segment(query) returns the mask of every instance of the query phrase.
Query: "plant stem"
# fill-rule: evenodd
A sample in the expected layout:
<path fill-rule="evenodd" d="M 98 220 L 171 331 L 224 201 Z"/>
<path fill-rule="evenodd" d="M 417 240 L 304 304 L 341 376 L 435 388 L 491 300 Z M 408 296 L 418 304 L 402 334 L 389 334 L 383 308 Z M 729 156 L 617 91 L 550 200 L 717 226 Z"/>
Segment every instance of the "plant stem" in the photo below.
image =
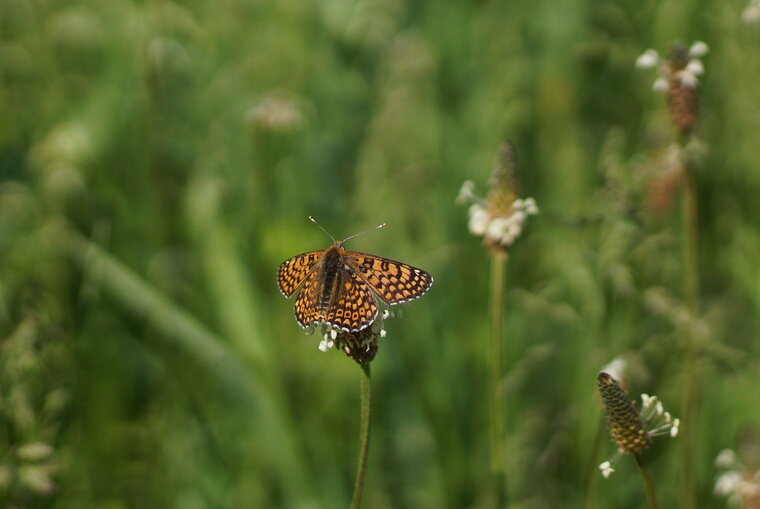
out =
<path fill-rule="evenodd" d="M 360 509 L 367 463 L 370 434 L 370 411 L 371 407 L 370 402 L 371 395 L 370 376 L 370 363 L 360 363 L 362 369 L 361 388 L 360 428 L 359 437 L 359 448 L 357 464 L 357 469 L 353 496 L 351 505 L 351 509 Z"/>
<path fill-rule="evenodd" d="M 695 436 L 694 431 L 698 402 L 697 346 L 693 334 L 693 327 L 689 326 L 684 332 L 685 347 L 682 405 L 682 417 L 689 425 L 685 426 L 682 438 L 682 471 L 681 502 L 683 507 L 694 507 L 694 476 Z M 699 228 L 698 201 L 696 181 L 693 171 L 689 166 L 688 161 L 684 158 L 685 185 L 682 200 L 683 255 L 684 275 L 684 299 L 694 320 L 699 316 L 700 298 L 699 250 Z"/>
<path fill-rule="evenodd" d="M 504 417 L 503 396 L 501 388 L 503 373 L 502 361 L 503 357 L 503 325 L 502 316 L 505 279 L 504 275 L 507 257 L 497 254 L 491 256 L 490 320 L 490 343 L 489 347 L 491 412 L 491 469 L 496 498 L 496 507 L 505 507 L 507 503 L 507 496 L 506 471 L 504 463 Z"/>
<path fill-rule="evenodd" d="M 652 476 L 642 457 L 638 454 L 634 454 L 636 461 L 644 483 L 647 496 L 647 509 L 657 509 L 657 504 L 653 480 Z"/>
<path fill-rule="evenodd" d="M 684 269 L 684 289 L 685 299 L 689 307 L 694 312 L 698 312 L 700 296 L 699 251 L 699 227 L 698 198 L 696 180 L 693 171 L 684 160 L 685 183 L 683 201 L 683 215 Z"/>
<path fill-rule="evenodd" d="M 598 422 L 597 429 L 591 450 L 590 460 L 586 470 L 584 486 L 586 487 L 585 508 L 590 509 L 597 507 L 597 492 L 596 487 L 599 477 L 598 459 L 602 446 L 605 442 L 605 438 L 608 437 L 607 424 L 604 419 L 600 418 Z"/>

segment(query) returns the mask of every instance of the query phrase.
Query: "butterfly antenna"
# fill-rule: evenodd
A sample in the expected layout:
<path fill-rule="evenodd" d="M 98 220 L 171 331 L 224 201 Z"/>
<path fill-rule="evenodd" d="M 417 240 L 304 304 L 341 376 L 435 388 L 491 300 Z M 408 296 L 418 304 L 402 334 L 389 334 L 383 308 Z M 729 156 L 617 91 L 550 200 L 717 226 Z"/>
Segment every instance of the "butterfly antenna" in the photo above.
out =
<path fill-rule="evenodd" d="M 343 240 L 341 243 L 342 244 L 351 239 L 356 237 L 382 228 L 386 226 L 387 223 L 383 223 L 373 228 L 353 235 Z"/>
<path fill-rule="evenodd" d="M 318 223 L 317 222 L 312 216 L 308 216 L 308 219 L 313 223 L 325 233 L 332 239 L 333 243 L 337 243 L 337 242 L 333 236 Z"/>

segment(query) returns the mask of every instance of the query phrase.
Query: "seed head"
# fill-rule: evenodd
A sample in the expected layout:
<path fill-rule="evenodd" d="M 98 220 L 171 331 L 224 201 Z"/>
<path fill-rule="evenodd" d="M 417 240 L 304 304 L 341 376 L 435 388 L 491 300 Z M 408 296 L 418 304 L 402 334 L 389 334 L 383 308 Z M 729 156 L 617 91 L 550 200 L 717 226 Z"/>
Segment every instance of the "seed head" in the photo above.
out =
<path fill-rule="evenodd" d="M 641 395 L 642 402 L 641 411 L 637 410 L 635 405 L 613 377 L 608 372 L 600 372 L 597 379 L 597 386 L 605 408 L 606 416 L 613 440 L 618 448 L 618 454 L 611 460 L 606 461 L 599 465 L 602 474 L 606 479 L 614 472 L 613 463 L 622 454 L 631 453 L 637 455 L 643 453 L 655 437 L 664 435 L 677 436 L 680 425 L 680 419 L 673 419 L 669 412 L 665 411 L 662 404 L 656 396 Z"/>
<path fill-rule="evenodd" d="M 649 49 L 639 56 L 636 62 L 636 68 L 647 68 L 658 67 L 658 76 L 653 85 L 653 90 L 665 92 L 668 106 L 673 124 L 681 134 L 689 134 L 693 129 L 698 117 L 698 103 L 696 91 L 700 76 L 704 74 L 704 66 L 701 59 L 709 50 L 708 45 L 701 41 L 697 41 L 688 47 L 681 43 L 674 43 L 669 50 L 667 58 L 661 59 L 655 50 Z"/>
<path fill-rule="evenodd" d="M 649 444 L 649 439 L 640 415 L 634 404 L 612 376 L 602 371 L 598 376 L 597 385 L 605 407 L 606 416 L 613 440 L 621 453 L 631 453 L 638 454 L 644 451 Z"/>

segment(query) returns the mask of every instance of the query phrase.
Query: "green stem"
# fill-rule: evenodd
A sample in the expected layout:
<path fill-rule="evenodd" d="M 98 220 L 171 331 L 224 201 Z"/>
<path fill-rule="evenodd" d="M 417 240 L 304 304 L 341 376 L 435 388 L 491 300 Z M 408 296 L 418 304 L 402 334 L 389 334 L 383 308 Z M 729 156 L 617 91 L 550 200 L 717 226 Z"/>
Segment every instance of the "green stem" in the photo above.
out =
<path fill-rule="evenodd" d="M 367 464 L 370 434 L 370 413 L 371 406 L 370 363 L 360 363 L 363 374 L 361 380 L 361 397 L 360 420 L 359 445 L 356 476 L 355 480 L 354 491 L 351 505 L 351 509 L 359 509 L 361 505 L 361 501 Z"/>
<path fill-rule="evenodd" d="M 608 436 L 607 424 L 601 417 L 598 422 L 597 429 L 591 450 L 590 460 L 586 469 L 585 480 L 584 484 L 586 488 L 585 507 L 591 509 L 597 506 L 597 492 L 596 487 L 599 477 L 598 458 L 603 444 Z"/>
<path fill-rule="evenodd" d="M 501 388 L 503 373 L 502 361 L 503 357 L 503 323 L 502 316 L 505 278 L 504 276 L 507 256 L 491 255 L 490 317 L 490 347 L 488 352 L 490 365 L 491 427 L 491 469 L 495 491 L 497 507 L 506 507 L 506 471 L 504 463 L 504 417 L 503 396 Z"/>
<path fill-rule="evenodd" d="M 682 473 L 681 502 L 683 507 L 691 507 L 695 506 L 694 493 L 694 472 L 695 442 L 694 427 L 698 401 L 697 347 L 693 333 L 693 329 L 690 325 L 684 330 L 685 350 L 682 403 L 682 419 L 690 424 L 684 427 L 682 438 Z M 684 299 L 694 320 L 699 315 L 700 299 L 699 248 L 699 224 L 697 186 L 693 171 L 684 158 L 685 185 L 682 200 L 683 255 L 684 275 Z"/>
<path fill-rule="evenodd" d="M 684 160 L 685 183 L 683 201 L 683 220 L 684 249 L 683 253 L 684 261 L 684 290 L 686 302 L 693 312 L 697 312 L 699 307 L 700 287 L 699 266 L 699 222 L 697 185 L 693 171 Z"/>
<path fill-rule="evenodd" d="M 634 454 L 636 461 L 644 483 L 647 496 L 647 509 L 657 509 L 657 504 L 652 475 L 640 454 Z"/>

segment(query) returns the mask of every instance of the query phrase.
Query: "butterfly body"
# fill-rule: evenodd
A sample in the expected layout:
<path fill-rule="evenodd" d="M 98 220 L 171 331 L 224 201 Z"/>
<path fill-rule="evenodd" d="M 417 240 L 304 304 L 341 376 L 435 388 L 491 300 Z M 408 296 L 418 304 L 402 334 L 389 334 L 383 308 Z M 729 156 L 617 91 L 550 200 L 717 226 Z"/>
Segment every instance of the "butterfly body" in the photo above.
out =
<path fill-rule="evenodd" d="M 317 285 L 316 292 L 319 297 L 317 302 L 321 316 L 325 316 L 331 307 L 336 305 L 342 288 L 346 288 L 351 275 L 348 268 L 343 261 L 343 254 L 345 251 L 341 246 L 335 245 L 325 250 L 314 269 L 316 273 L 323 274 L 321 278 L 317 277 L 316 280 Z"/>
<path fill-rule="evenodd" d="M 378 313 L 377 297 L 388 305 L 394 305 L 419 297 L 430 288 L 434 279 L 425 271 L 397 261 L 364 253 L 344 250 L 342 242 L 338 242 L 325 250 L 302 253 L 283 262 L 278 269 L 278 285 L 284 296 L 290 297 L 300 288 L 294 307 L 297 321 L 304 328 L 322 322 L 346 332 L 356 332 L 364 329 L 374 322 Z"/>

